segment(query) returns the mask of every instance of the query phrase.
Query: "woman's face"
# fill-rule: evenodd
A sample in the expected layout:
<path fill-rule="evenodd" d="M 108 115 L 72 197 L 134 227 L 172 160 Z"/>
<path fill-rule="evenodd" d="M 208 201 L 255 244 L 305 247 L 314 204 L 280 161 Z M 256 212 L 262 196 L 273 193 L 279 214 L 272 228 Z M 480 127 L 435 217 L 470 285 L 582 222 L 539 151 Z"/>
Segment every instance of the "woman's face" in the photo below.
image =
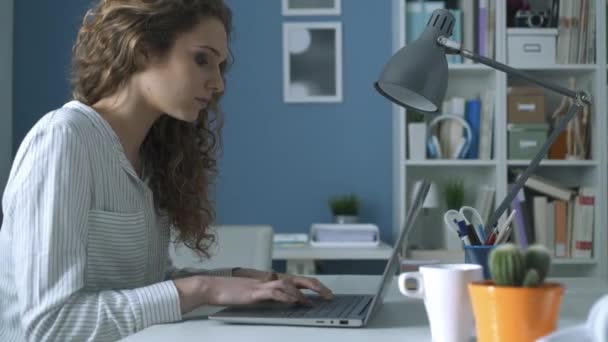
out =
<path fill-rule="evenodd" d="M 200 110 L 206 108 L 214 95 L 223 91 L 224 87 L 220 66 L 226 59 L 228 55 L 227 36 L 224 26 L 221 21 L 215 18 L 204 18 L 190 31 L 177 36 L 173 46 L 163 58 L 153 58 L 145 70 L 140 73 L 137 78 L 138 87 L 149 104 L 156 110 L 179 120 L 193 122 L 197 120 Z"/>

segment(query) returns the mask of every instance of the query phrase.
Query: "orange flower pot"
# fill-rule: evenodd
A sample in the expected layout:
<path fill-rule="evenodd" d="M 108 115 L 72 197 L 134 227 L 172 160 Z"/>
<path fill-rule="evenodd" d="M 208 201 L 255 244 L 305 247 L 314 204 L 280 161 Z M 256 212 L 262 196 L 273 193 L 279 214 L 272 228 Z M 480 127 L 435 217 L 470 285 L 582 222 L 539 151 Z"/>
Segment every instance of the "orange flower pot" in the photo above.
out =
<path fill-rule="evenodd" d="M 468 285 L 476 323 L 477 341 L 482 342 L 531 342 L 556 330 L 561 302 L 564 292 L 563 285 L 555 283 L 546 283 L 539 287 L 517 287 L 497 286 L 492 281 L 475 282 Z"/>

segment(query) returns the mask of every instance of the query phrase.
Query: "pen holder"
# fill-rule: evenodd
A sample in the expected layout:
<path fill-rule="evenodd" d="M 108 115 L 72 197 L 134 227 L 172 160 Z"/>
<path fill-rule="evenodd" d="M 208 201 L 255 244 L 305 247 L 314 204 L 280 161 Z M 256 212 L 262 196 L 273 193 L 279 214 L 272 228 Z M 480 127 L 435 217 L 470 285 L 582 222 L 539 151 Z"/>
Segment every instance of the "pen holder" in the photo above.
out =
<path fill-rule="evenodd" d="M 465 263 L 472 264 L 477 264 L 482 266 L 483 271 L 484 279 L 488 280 L 491 279 L 490 268 L 489 270 L 488 261 L 490 252 L 494 249 L 495 245 L 464 245 L 465 259 Z"/>

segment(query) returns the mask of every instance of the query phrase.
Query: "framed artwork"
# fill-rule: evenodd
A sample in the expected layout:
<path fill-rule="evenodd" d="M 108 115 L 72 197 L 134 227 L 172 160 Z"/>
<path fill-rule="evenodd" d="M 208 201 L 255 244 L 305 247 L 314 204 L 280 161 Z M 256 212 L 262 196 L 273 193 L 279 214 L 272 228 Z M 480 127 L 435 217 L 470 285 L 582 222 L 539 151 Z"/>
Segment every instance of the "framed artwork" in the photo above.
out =
<path fill-rule="evenodd" d="M 282 14 L 285 15 L 340 15 L 341 11 L 341 0 L 282 0 Z"/>
<path fill-rule="evenodd" d="M 340 22 L 294 22 L 283 24 L 283 85 L 284 101 L 288 103 L 327 102 L 342 102 L 342 26 Z"/>

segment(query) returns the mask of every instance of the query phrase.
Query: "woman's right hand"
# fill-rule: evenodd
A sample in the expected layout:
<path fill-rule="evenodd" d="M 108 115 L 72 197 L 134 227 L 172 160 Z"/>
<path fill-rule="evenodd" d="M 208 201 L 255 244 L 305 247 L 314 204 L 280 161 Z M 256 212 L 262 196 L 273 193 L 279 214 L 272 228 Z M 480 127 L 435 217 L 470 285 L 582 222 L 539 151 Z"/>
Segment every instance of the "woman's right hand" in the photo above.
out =
<path fill-rule="evenodd" d="M 288 279 L 284 279 L 265 281 L 257 279 L 234 277 L 206 277 L 208 285 L 202 287 L 207 287 L 209 304 L 222 306 L 250 304 L 266 300 L 271 300 L 288 303 L 297 303 L 305 305 L 312 305 L 312 303 L 297 287 L 293 282 Z"/>
<path fill-rule="evenodd" d="M 180 302 L 182 314 L 185 314 L 202 305 L 208 305 L 227 306 L 234 305 L 251 304 L 266 300 L 271 300 L 293 304 L 298 303 L 305 305 L 312 305 L 311 301 L 302 293 L 292 281 L 288 279 L 284 279 L 265 281 L 257 279 L 236 277 L 225 277 L 193 276 L 173 280 L 180 296 Z"/>

